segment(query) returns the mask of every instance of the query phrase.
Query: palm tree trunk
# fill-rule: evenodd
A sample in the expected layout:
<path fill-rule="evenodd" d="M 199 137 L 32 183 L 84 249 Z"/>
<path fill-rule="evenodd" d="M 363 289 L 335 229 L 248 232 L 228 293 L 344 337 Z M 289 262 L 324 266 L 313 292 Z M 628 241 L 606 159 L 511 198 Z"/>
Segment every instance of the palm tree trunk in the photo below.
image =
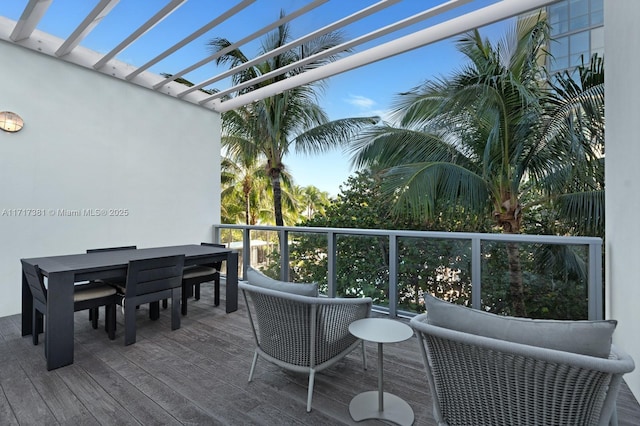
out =
<path fill-rule="evenodd" d="M 249 194 L 247 193 L 245 193 L 245 212 L 246 224 L 249 225 L 251 224 L 250 215 L 250 201 Z"/>
<path fill-rule="evenodd" d="M 244 178 L 242 187 L 244 197 L 245 205 L 245 217 L 247 225 L 252 225 L 251 208 L 251 204 L 250 200 L 251 192 L 253 188 L 252 180 L 247 176 Z"/>
<path fill-rule="evenodd" d="M 509 291 L 514 315 L 518 317 L 522 317 L 526 316 L 526 311 L 524 297 L 524 287 L 520 259 L 520 255 L 517 243 L 507 243 L 507 252 L 510 282 Z"/>
<path fill-rule="evenodd" d="M 518 243 L 512 242 L 506 244 L 509 273 L 509 294 L 514 317 L 526 317 L 526 312 L 524 294 L 524 287 Z M 509 234 L 519 234 L 522 220 L 521 211 L 518 201 L 510 202 L 510 194 L 507 193 L 501 206 L 505 209 L 501 212 L 493 213 L 497 222 L 502 228 L 504 233 Z"/>
<path fill-rule="evenodd" d="M 271 176 L 272 182 L 273 193 L 274 207 L 274 214 L 276 226 L 284 226 L 283 220 L 282 209 L 282 197 L 280 179 L 280 175 L 279 170 L 274 169 Z"/>

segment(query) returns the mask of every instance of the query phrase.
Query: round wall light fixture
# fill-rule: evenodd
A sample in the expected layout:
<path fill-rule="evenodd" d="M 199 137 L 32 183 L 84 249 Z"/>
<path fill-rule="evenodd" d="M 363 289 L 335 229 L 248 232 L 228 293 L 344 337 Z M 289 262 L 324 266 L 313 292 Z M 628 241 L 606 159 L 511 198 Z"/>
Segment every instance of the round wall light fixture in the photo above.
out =
<path fill-rule="evenodd" d="M 17 132 L 21 130 L 24 126 L 24 122 L 22 118 L 17 114 L 13 112 L 7 111 L 2 111 L 0 114 L 0 129 L 1 129 L 7 132 Z"/>

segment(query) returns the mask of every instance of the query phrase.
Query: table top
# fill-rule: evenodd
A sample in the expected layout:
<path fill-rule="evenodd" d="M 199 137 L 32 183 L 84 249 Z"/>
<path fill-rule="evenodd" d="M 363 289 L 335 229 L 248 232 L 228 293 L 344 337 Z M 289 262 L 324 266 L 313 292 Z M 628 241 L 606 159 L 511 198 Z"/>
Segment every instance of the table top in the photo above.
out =
<path fill-rule="evenodd" d="M 21 259 L 29 264 L 38 265 L 44 274 L 57 272 L 78 271 L 86 271 L 107 266 L 114 267 L 122 266 L 126 267 L 129 261 L 134 260 L 183 254 L 185 255 L 185 259 L 195 259 L 208 257 L 214 254 L 227 254 L 231 252 L 231 249 L 218 247 L 197 245 L 183 245 L 125 250 L 103 251 L 97 252 L 34 258 Z"/>
<path fill-rule="evenodd" d="M 353 322 L 349 326 L 350 333 L 359 338 L 365 340 L 378 343 L 394 343 L 406 340 L 413 336 L 413 331 L 410 326 L 399 321 L 385 318 L 364 318 Z"/>

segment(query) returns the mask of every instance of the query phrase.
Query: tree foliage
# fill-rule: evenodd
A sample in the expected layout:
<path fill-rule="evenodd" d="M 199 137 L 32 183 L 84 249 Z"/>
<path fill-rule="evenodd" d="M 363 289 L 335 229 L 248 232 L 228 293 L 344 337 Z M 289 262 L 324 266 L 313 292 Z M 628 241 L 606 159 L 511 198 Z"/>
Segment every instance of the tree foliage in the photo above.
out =
<path fill-rule="evenodd" d="M 421 297 L 425 292 L 455 303 L 469 304 L 471 300 L 471 247 L 469 242 L 450 239 L 429 239 L 400 237 L 397 248 L 398 295 L 399 307 L 410 312 L 420 312 L 425 308 Z M 585 265 L 587 254 L 582 247 L 558 247 L 551 250 L 545 246 L 531 244 L 521 248 L 524 280 L 526 284 L 525 301 L 530 316 L 541 318 L 585 319 L 587 314 Z M 468 216 L 454 211 L 429 224 L 400 220 L 392 212 L 393 207 L 382 190 L 379 178 L 370 172 L 362 171 L 350 177 L 342 187 L 337 199 L 327 208 L 327 214 L 302 222 L 301 226 L 342 228 L 465 231 L 478 231 L 477 224 L 472 224 Z M 346 235 L 337 237 L 336 282 L 336 293 L 340 296 L 352 297 L 369 296 L 381 307 L 389 304 L 389 253 L 388 238 L 383 236 L 370 236 Z M 290 237 L 290 280 L 298 282 L 319 282 L 323 291 L 327 291 L 327 240 L 325 235 L 291 232 Z M 509 271 L 505 244 L 494 243 L 483 246 L 482 282 L 483 286 L 483 307 L 488 311 L 505 314 L 514 314 L 509 299 L 507 282 Z M 274 261 L 269 272 L 275 278 L 279 273 L 278 254 L 274 253 Z M 489 218 L 484 225 L 487 231 L 493 224 Z"/>
<path fill-rule="evenodd" d="M 549 35 L 545 21 L 532 17 L 523 19 L 496 45 L 472 31 L 458 39 L 458 48 L 469 62 L 449 77 L 428 81 L 398 97 L 393 122 L 367 126 L 351 144 L 354 165 L 364 171 L 351 178 L 323 217 L 312 217 L 303 225 L 368 229 L 404 229 L 484 232 L 488 231 L 546 233 L 602 232 L 603 218 L 604 163 L 603 66 L 598 58 L 576 70 L 577 80 L 569 73 L 550 78 L 543 67 Z M 578 319 L 586 317 L 586 288 L 587 254 L 583 248 L 495 242 L 482 247 L 482 305 L 485 310 L 513 315 Z M 423 308 L 421 297 L 426 292 L 457 303 L 470 303 L 470 247 L 468 242 L 399 238 L 397 243 L 398 299 L 402 308 L 417 312 Z M 387 237 L 371 235 L 337 237 L 337 295 L 372 297 L 378 305 L 389 303 L 389 249 Z M 327 283 L 327 237 L 302 233 L 293 234 L 290 250 L 292 280 Z M 327 145 L 342 144 L 352 139 L 347 133 L 306 133 Z"/>
<path fill-rule="evenodd" d="M 332 132 L 345 136 L 351 134 L 363 126 L 371 124 L 377 120 L 373 118 L 352 118 L 330 123 L 324 111 L 318 104 L 317 96 L 324 83 L 320 81 L 299 86 L 223 114 L 223 146 L 234 156 L 240 155 L 250 156 L 263 162 L 265 173 L 271 181 L 270 188 L 273 200 L 273 217 L 277 226 L 284 226 L 283 204 L 288 201 L 283 198 L 282 181 L 286 171 L 285 158 L 291 152 L 311 154 L 325 151 L 337 147 L 325 135 Z M 240 49 L 230 49 L 232 42 L 219 36 L 208 43 L 213 52 L 221 54 L 216 61 L 219 66 L 225 64 L 237 71 L 232 76 L 233 83 L 244 86 L 236 95 L 240 95 L 309 70 L 339 58 L 343 52 L 338 52 L 327 55 L 316 55 L 342 44 L 343 38 L 340 32 L 330 32 L 298 46 L 284 49 L 293 39 L 289 24 L 283 24 L 263 38 L 259 55 L 265 56 L 265 61 L 249 66 L 245 65 L 250 61 Z M 272 51 L 280 52 L 273 56 Z"/>

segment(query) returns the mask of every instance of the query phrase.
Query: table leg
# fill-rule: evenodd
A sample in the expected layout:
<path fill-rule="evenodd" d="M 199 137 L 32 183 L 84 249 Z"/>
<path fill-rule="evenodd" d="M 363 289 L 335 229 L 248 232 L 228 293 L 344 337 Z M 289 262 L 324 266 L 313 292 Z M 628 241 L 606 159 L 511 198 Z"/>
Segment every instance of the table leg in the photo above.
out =
<path fill-rule="evenodd" d="M 226 274 L 226 313 L 237 311 L 238 297 L 238 253 L 232 252 L 227 255 L 226 264 L 227 269 Z"/>
<path fill-rule="evenodd" d="M 390 421 L 403 426 L 408 426 L 413 425 L 414 419 L 414 413 L 408 403 L 397 396 L 393 394 L 384 392 L 383 376 L 383 343 L 378 343 L 378 390 L 364 392 L 357 395 L 353 398 L 349 405 L 349 411 L 351 416 L 356 422 L 368 419 L 378 419 Z"/>
<path fill-rule="evenodd" d="M 154 301 L 149 303 L 149 319 L 154 321 L 159 319 L 160 315 L 160 301 Z"/>
<path fill-rule="evenodd" d="M 172 330 L 176 330 L 180 328 L 181 320 L 181 311 L 182 287 L 180 286 L 172 289 L 172 307 L 171 318 Z"/>
<path fill-rule="evenodd" d="M 50 370 L 74 363 L 73 362 L 74 354 L 74 304 L 73 300 L 74 286 L 74 277 L 73 273 L 64 272 L 50 274 L 48 278 L 47 305 L 45 319 L 45 353 L 47 360 L 47 369 Z"/>
<path fill-rule="evenodd" d="M 22 275 L 22 313 L 21 317 L 22 325 L 22 330 L 21 332 L 22 336 L 26 336 L 32 334 L 34 325 L 33 324 L 32 318 L 33 300 L 31 291 L 25 276 L 24 272 L 20 275 Z"/>
<path fill-rule="evenodd" d="M 384 411 L 384 395 L 383 374 L 383 343 L 378 343 L 378 411 Z"/>

